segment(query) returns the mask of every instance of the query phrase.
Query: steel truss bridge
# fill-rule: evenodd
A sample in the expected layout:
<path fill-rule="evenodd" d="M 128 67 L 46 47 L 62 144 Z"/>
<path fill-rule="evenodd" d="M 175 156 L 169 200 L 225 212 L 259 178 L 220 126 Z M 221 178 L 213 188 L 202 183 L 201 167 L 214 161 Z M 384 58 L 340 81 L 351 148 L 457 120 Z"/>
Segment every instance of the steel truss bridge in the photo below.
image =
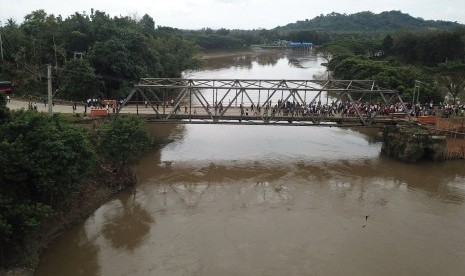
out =
<path fill-rule="evenodd" d="M 340 126 L 355 125 L 368 126 L 376 124 L 391 124 L 401 120 L 412 121 L 407 108 L 397 91 L 379 88 L 375 81 L 367 80 L 284 80 L 250 79 L 193 79 L 171 78 L 145 78 L 140 81 L 118 107 L 115 113 L 120 114 L 135 113 L 141 116 L 145 116 L 150 121 L 168 123 L 212 124 L 216 123 L 251 124 L 282 124 L 330 126 Z M 363 104 L 374 103 L 383 106 L 400 105 L 403 110 L 402 114 L 386 116 L 382 109 L 372 112 L 366 112 Z M 338 106 L 339 102 L 351 107 L 351 114 L 347 114 L 328 112 L 330 106 Z M 306 112 L 317 108 L 319 112 Z"/>

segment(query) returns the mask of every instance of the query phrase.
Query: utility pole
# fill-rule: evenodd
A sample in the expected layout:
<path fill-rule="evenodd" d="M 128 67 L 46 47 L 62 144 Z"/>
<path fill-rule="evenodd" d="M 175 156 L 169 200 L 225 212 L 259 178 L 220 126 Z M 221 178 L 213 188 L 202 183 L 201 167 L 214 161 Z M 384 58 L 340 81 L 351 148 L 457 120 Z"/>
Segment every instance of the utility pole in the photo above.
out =
<path fill-rule="evenodd" d="M 416 102 L 417 103 L 419 102 L 420 88 L 421 81 L 415 80 L 415 83 L 413 96 L 413 100 L 412 104 L 415 104 L 415 93 L 417 97 Z"/>
<path fill-rule="evenodd" d="M 53 107 L 52 100 L 52 85 L 51 68 L 51 64 L 47 65 L 47 69 L 48 87 L 48 107 L 49 115 L 52 116 L 53 114 L 52 105 Z"/>

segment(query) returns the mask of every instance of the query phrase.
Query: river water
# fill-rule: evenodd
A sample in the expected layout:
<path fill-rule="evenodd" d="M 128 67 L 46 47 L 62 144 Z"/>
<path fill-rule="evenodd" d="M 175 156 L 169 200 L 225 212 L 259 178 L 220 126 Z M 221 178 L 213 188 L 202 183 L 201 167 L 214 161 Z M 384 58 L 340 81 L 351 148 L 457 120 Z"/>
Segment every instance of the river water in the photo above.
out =
<path fill-rule="evenodd" d="M 136 189 L 122 192 L 95 211 L 90 217 L 58 238 L 44 254 L 35 275 L 465 275 L 465 161 L 409 164 L 391 160 L 380 153 L 381 144 L 376 138 L 376 130 L 293 126 L 151 125 L 149 129 L 161 146 L 144 156 L 137 168 L 139 184 Z M 310 53 L 276 52 L 265 51 L 237 54 L 207 59 L 203 70 L 185 73 L 185 77 L 208 78 L 312 79 L 323 77 L 326 70 L 320 66 L 321 60 Z"/>

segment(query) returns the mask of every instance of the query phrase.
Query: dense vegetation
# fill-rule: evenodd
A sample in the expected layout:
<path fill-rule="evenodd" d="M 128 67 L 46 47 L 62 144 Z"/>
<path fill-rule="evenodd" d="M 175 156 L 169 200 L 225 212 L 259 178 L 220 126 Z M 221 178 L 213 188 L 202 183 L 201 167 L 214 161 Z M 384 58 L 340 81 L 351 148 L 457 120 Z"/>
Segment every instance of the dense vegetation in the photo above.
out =
<path fill-rule="evenodd" d="M 119 118 L 90 129 L 74 127 L 60 116 L 50 116 L 30 110 L 11 111 L 7 109 L 4 95 L 0 93 L 0 259 L 0 267 L 17 263 L 29 265 L 35 261 L 28 256 L 21 256 L 27 243 L 31 242 L 30 235 L 37 231 L 46 220 L 55 214 L 66 211 L 71 201 L 82 192 L 83 185 L 104 171 L 121 172 L 126 173 L 129 165 L 133 164 L 142 153 L 151 145 L 152 141 L 145 130 L 144 122 L 138 117 Z"/>
<path fill-rule="evenodd" d="M 390 11 L 377 14 L 370 12 L 362 12 L 350 15 L 334 13 L 318 16 L 311 20 L 300 21 L 274 29 L 282 33 L 292 33 L 304 30 L 311 30 L 316 33 L 326 33 L 326 38 L 323 43 L 317 43 L 319 52 L 328 60 L 328 69 L 333 72 L 333 77 L 339 79 L 370 79 L 377 80 L 378 84 L 385 88 L 398 90 L 405 100 L 411 100 L 416 86 L 417 99 L 422 103 L 433 101 L 437 105 L 448 97 L 454 102 L 463 94 L 465 83 L 465 68 L 463 64 L 465 60 L 465 29 L 463 25 L 452 22 L 425 20 L 412 17 L 399 11 Z"/>
<path fill-rule="evenodd" d="M 342 39 L 347 40 L 381 39 L 385 36 L 398 31 L 421 32 L 450 31 L 463 25 L 453 22 L 426 20 L 420 18 L 416 18 L 398 11 L 389 11 L 376 14 L 369 12 L 362 12 L 349 15 L 345 14 L 333 13 L 318 16 L 312 19 L 308 19 L 292 23 L 269 30 L 262 29 L 254 30 L 231 30 L 225 29 L 213 30 L 208 28 L 196 31 L 192 30 L 174 30 L 189 40 L 193 41 L 206 50 L 215 49 L 235 49 L 247 47 L 256 44 L 270 44 L 278 40 L 299 41 L 307 41 L 318 45 Z"/>
<path fill-rule="evenodd" d="M 230 30 L 224 29 L 214 30 L 207 28 L 200 30 L 176 30 L 186 39 L 192 41 L 199 45 L 204 50 L 219 50 L 246 49 L 253 45 L 272 44 L 278 40 L 299 41 L 310 41 L 316 44 L 320 44 L 331 41 L 328 33 L 311 30 L 295 30 L 282 32 L 275 29 L 271 30 L 262 29 L 258 30 Z"/>
<path fill-rule="evenodd" d="M 462 25 L 453 22 L 441 21 L 425 20 L 421 18 L 416 18 L 398 11 L 388 11 L 377 14 L 367 11 L 348 15 L 334 12 L 326 15 L 320 15 L 310 20 L 298 21 L 295 23 L 291 23 L 276 29 L 281 30 L 290 29 L 294 30 L 309 29 L 330 32 L 355 32 L 362 33 L 373 32 L 380 33 L 393 32 L 397 30 L 406 29 L 413 31 L 438 30 L 451 30 Z"/>
<path fill-rule="evenodd" d="M 298 41 L 310 41 L 317 45 L 325 45 L 324 51 L 330 49 L 336 57 L 331 64 L 336 77 L 350 78 L 371 77 L 382 74 L 384 83 L 395 82 L 394 78 L 412 76 L 409 80 L 390 84 L 389 88 L 411 91 L 415 79 L 432 82 L 432 72 L 417 69 L 425 66 L 435 68 L 441 63 L 459 59 L 463 52 L 463 34 L 458 23 L 426 20 L 396 11 L 378 13 L 364 12 L 349 15 L 332 13 L 268 30 L 235 30 L 221 29 L 183 30 L 167 27 L 156 26 L 154 21 L 148 14 L 140 18 L 122 17 L 111 17 L 100 11 L 91 11 L 90 15 L 77 13 L 64 19 L 60 16 L 48 15 L 42 9 L 28 14 L 20 25 L 10 19 L 1 29 L 5 55 L 0 67 L 0 79 L 15 81 L 17 94 L 31 94 L 42 97 L 46 94 L 45 64 L 53 64 L 53 86 L 58 98 L 79 101 L 98 96 L 113 98 L 124 97 L 136 82 L 143 77 L 179 77 L 182 71 L 200 65 L 194 57 L 201 50 L 221 50 L 244 49 L 257 44 L 271 44 L 279 40 Z M 371 60 L 370 67 L 375 67 L 375 74 L 348 74 L 356 70 L 342 70 L 356 61 L 359 67 L 367 66 Z M 379 70 L 390 67 L 393 75 Z M 350 59 L 336 66 L 336 62 L 350 57 Z M 400 65 L 408 67 L 397 70 Z"/>
<path fill-rule="evenodd" d="M 146 14 L 141 18 L 119 17 L 112 18 L 101 11 L 92 11 L 90 15 L 77 13 L 67 18 L 46 13 L 41 9 L 27 15 L 20 25 L 10 19 L 1 29 L 5 57 L 0 66 L 0 80 L 14 80 L 16 87 L 16 94 L 30 93 L 40 96 L 46 94 L 46 64 L 53 64 L 53 84 L 54 90 L 58 89 L 57 97 L 72 100 L 85 100 L 89 97 L 101 96 L 115 98 L 126 95 L 128 89 L 142 77 L 179 77 L 182 71 L 196 66 L 197 62 L 194 58 L 199 49 L 195 43 L 187 41 L 169 28 L 156 28 L 154 20 Z"/>
<path fill-rule="evenodd" d="M 420 102 L 424 103 L 432 101 L 437 104 L 444 102 L 444 98 L 448 96 L 451 102 L 455 102 L 456 98 L 462 94 L 465 84 L 465 68 L 463 64 L 465 57 L 465 29 L 459 28 L 452 31 L 437 31 L 428 33 L 399 31 L 380 39 L 350 40 L 339 40 L 320 46 L 318 49 L 329 62 L 329 68 L 333 73 L 333 77 L 339 79 L 376 79 L 381 87 L 398 90 L 407 101 L 412 98 L 416 84 L 420 87 Z"/>

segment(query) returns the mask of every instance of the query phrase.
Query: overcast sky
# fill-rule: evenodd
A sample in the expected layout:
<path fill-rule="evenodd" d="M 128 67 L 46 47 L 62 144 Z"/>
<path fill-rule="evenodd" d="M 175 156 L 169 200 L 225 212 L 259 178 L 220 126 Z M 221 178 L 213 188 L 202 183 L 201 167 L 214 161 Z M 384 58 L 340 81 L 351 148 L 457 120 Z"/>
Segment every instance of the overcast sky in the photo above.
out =
<path fill-rule="evenodd" d="M 134 0 L 80 0 L 76 1 L 64 0 L 0 0 L 1 5 L 0 14 L 0 20 L 3 25 L 9 17 L 19 23 L 23 21 L 24 16 L 35 10 L 42 9 L 48 14 L 61 15 L 65 18 L 76 12 L 85 12 L 89 15 L 91 9 L 104 11 L 112 16 L 136 16 L 141 17 L 146 13 L 154 19 L 157 26 L 166 26 L 184 29 L 199 29 L 208 27 L 214 29 L 222 28 L 233 29 L 255 29 L 262 28 L 269 29 L 295 22 L 299 20 L 311 19 L 321 14 L 327 14 L 333 12 L 350 14 L 365 11 L 371 11 L 375 13 L 393 10 L 399 10 L 414 17 L 420 17 L 426 20 L 435 20 L 456 21 L 465 25 L 465 0 L 322 0 L 318 1 L 308 0 Z"/>

